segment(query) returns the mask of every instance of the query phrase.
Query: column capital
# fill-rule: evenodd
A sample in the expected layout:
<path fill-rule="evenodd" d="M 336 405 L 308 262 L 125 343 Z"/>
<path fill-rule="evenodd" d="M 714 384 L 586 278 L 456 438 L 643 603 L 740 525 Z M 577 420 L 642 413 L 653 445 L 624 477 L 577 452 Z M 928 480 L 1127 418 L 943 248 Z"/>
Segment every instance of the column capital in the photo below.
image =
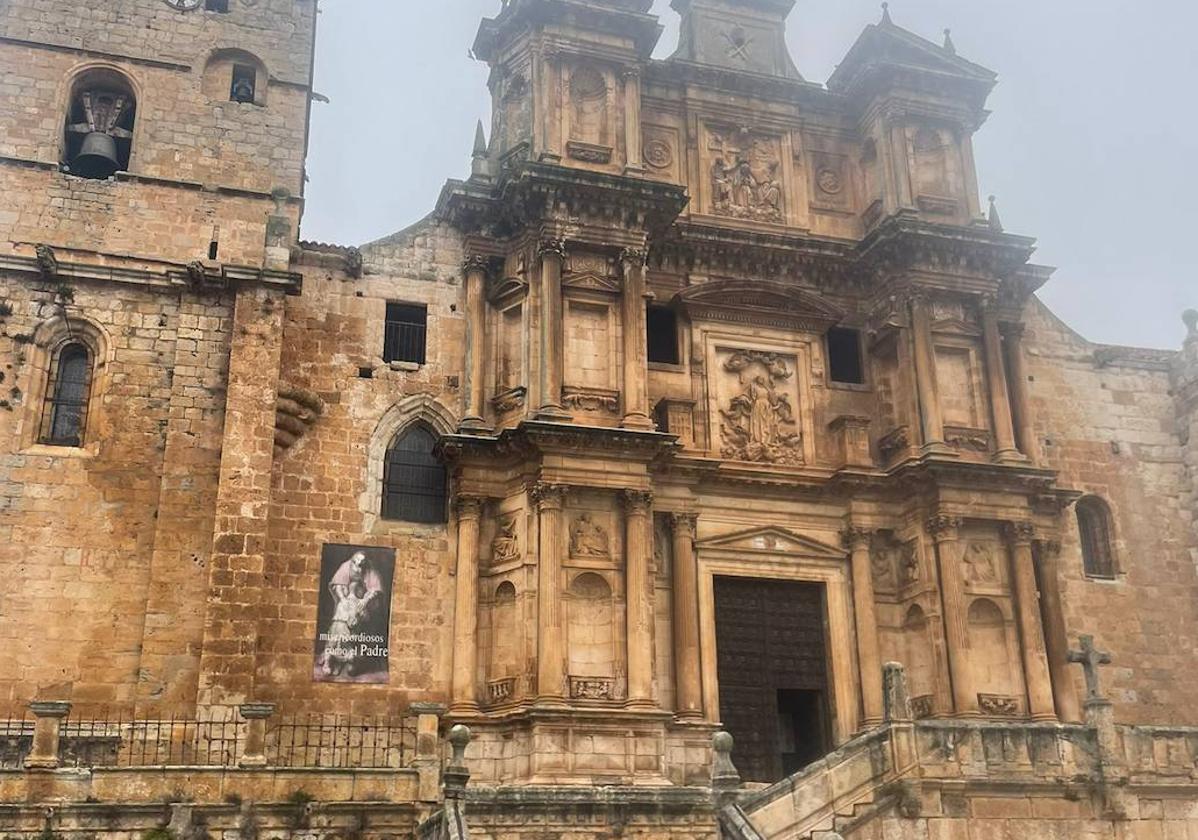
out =
<path fill-rule="evenodd" d="M 468 276 L 474 272 L 480 273 L 485 277 L 489 274 L 490 268 L 490 259 L 482 255 L 469 255 L 462 263 L 462 273 Z"/>
<path fill-rule="evenodd" d="M 653 498 L 653 494 L 650 490 L 632 489 L 626 489 L 621 491 L 621 500 L 627 513 L 642 514 L 647 514 L 652 504 Z"/>
<path fill-rule="evenodd" d="M 1060 539 L 1054 536 L 1054 537 L 1042 539 L 1038 541 L 1043 555 L 1047 560 L 1054 561 L 1060 556 L 1062 549 L 1062 543 Z"/>
<path fill-rule="evenodd" d="M 1035 526 L 1030 522 L 1010 522 L 1005 525 L 1005 531 L 1008 538 L 1014 545 L 1026 545 L 1030 546 L 1035 537 Z"/>
<path fill-rule="evenodd" d="M 538 482 L 529 487 L 528 492 L 531 499 L 541 510 L 558 510 L 562 509 L 567 488 L 565 485 L 554 484 L 546 482 Z"/>
<path fill-rule="evenodd" d="M 697 532 L 697 522 L 698 518 L 697 514 L 685 512 L 671 512 L 669 516 L 675 536 L 685 536 L 693 540 L 696 536 Z"/>
<path fill-rule="evenodd" d="M 862 526 L 850 524 L 845 527 L 841 533 L 842 542 L 845 547 L 851 549 L 868 548 L 872 541 L 874 533 L 873 529 Z"/>
<path fill-rule="evenodd" d="M 485 500 L 481 497 L 467 494 L 460 494 L 454 497 L 454 505 L 459 519 L 476 518 L 480 516 L 482 504 Z"/>
<path fill-rule="evenodd" d="M 538 254 L 543 258 L 550 256 L 555 256 L 563 260 L 567 257 L 566 243 L 564 239 L 547 237 L 540 241 L 538 248 Z"/>
<path fill-rule="evenodd" d="M 620 69 L 620 78 L 626 82 L 638 80 L 641 75 L 641 70 L 639 66 L 633 65 L 628 65 Z"/>
<path fill-rule="evenodd" d="M 1026 331 L 1026 324 L 1020 321 L 1000 321 L 999 325 L 1000 331 L 1004 337 L 1014 340 L 1022 339 Z"/>
<path fill-rule="evenodd" d="M 962 522 L 961 518 L 941 513 L 929 517 L 925 523 L 925 528 L 937 543 L 947 541 L 959 539 L 959 532 Z"/>
<path fill-rule="evenodd" d="M 622 249 L 619 260 L 623 263 L 631 263 L 633 267 L 642 267 L 647 263 L 648 253 L 646 249 L 630 248 Z"/>

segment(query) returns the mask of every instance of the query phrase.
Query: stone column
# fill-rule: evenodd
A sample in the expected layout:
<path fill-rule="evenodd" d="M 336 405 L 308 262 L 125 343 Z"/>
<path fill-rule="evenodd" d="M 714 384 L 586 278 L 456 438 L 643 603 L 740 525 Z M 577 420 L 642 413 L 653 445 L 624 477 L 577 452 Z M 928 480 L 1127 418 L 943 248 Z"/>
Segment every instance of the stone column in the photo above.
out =
<path fill-rule="evenodd" d="M 542 404 L 537 414 L 537 419 L 554 420 L 568 420 L 569 416 L 563 409 L 561 404 L 563 387 L 564 365 L 562 279 L 565 256 L 565 245 L 562 240 L 550 239 L 542 242 L 539 251 L 541 262 L 541 359 Z"/>
<path fill-rule="evenodd" d="M 1002 339 L 998 328 L 997 313 L 993 301 L 985 301 L 982 306 L 983 339 L 996 451 L 994 459 L 1000 462 L 1023 461 L 1016 449 L 1008 385 L 1002 350 Z"/>
<path fill-rule="evenodd" d="M 274 713 L 277 707 L 272 703 L 252 703 L 240 705 L 239 709 L 240 715 L 246 722 L 246 735 L 238 765 L 243 768 L 261 768 L 267 766 L 266 745 L 266 722 Z"/>
<path fill-rule="evenodd" d="M 628 67 L 623 70 L 622 75 L 624 90 L 625 139 L 627 154 L 625 174 L 636 174 L 644 171 L 642 143 L 640 68 Z"/>
<path fill-rule="evenodd" d="M 453 666 L 451 714 L 458 715 L 470 714 L 478 711 L 477 682 L 478 565 L 481 500 L 471 496 L 459 496 L 456 501 L 458 532 L 453 656 Z"/>
<path fill-rule="evenodd" d="M 71 703 L 59 701 L 36 701 L 29 704 L 30 711 L 35 715 L 35 722 L 31 750 L 24 763 L 26 769 L 36 769 L 51 770 L 57 768 L 60 762 L 59 755 L 62 722 L 70 713 Z"/>
<path fill-rule="evenodd" d="M 694 514 L 676 513 L 671 516 L 673 528 L 673 626 L 676 708 L 676 716 L 679 720 L 699 722 L 704 720 L 700 652 L 700 624 L 698 604 L 698 577 L 694 546 L 698 518 Z"/>
<path fill-rule="evenodd" d="M 652 493 L 644 490 L 625 490 L 622 494 L 625 517 L 625 549 L 626 623 L 628 698 L 627 705 L 631 708 L 653 708 L 652 682 L 653 678 L 653 619 L 650 595 L 652 590 L 651 563 L 652 543 L 650 517 Z"/>
<path fill-rule="evenodd" d="M 961 566 L 962 560 L 959 533 L 961 522 L 959 518 L 941 514 L 932 517 L 927 523 L 927 529 L 936 543 L 941 594 L 954 709 L 957 716 L 974 716 L 978 714 L 976 693 L 968 650 L 967 611 Z"/>
<path fill-rule="evenodd" d="M 626 248 L 621 255 L 623 274 L 623 293 L 622 306 L 624 367 L 623 376 L 623 388 L 624 414 L 622 425 L 627 428 L 652 429 L 653 424 L 649 416 L 647 390 L 647 354 L 645 280 L 645 252 Z"/>
<path fill-rule="evenodd" d="M 920 294 L 911 300 L 911 310 L 916 383 L 919 400 L 923 446 L 929 449 L 944 449 L 943 423 L 936 377 L 936 368 L 928 300 Z"/>
<path fill-rule="evenodd" d="M 1024 328 L 1022 324 L 1010 323 L 1001 326 L 1005 337 L 1006 361 L 1008 365 L 1010 395 L 1016 445 L 1019 451 L 1034 465 L 1039 462 L 1039 453 L 1029 390 L 1023 346 L 1023 338 Z"/>
<path fill-rule="evenodd" d="M 882 723 L 884 711 L 883 706 L 882 667 L 880 659 L 875 600 L 872 578 L 870 551 L 873 535 L 869 529 L 851 526 L 844 531 L 844 541 L 850 549 L 854 608 L 856 623 L 856 636 L 864 714 L 863 726 L 869 729 Z"/>
<path fill-rule="evenodd" d="M 485 287 L 487 272 L 487 259 L 476 255 L 467 259 L 463 267 L 466 284 L 466 305 L 467 327 L 466 354 L 466 379 L 464 416 L 459 426 L 459 431 L 486 431 L 486 424 L 484 418 L 484 394 L 485 378 L 484 365 L 486 357 L 486 331 L 485 320 L 486 310 Z"/>
<path fill-rule="evenodd" d="M 1076 723 L 1083 719 L 1069 668 L 1070 664 L 1068 657 L 1069 647 L 1059 580 L 1058 562 L 1061 546 L 1057 541 L 1044 541 L 1039 544 L 1039 584 L 1041 596 L 1040 605 L 1045 637 L 1046 649 L 1057 717 L 1063 722 Z"/>
<path fill-rule="evenodd" d="M 563 704 L 563 690 L 565 678 L 562 639 L 561 616 L 560 570 L 565 538 L 564 517 L 565 486 L 539 483 L 532 488 L 530 495 L 538 510 L 539 530 L 538 562 L 537 687 L 537 703 L 555 705 Z"/>
<path fill-rule="evenodd" d="M 1032 548 L 1034 529 L 1030 522 L 1010 523 L 1006 530 L 1010 546 L 1014 588 L 1017 602 L 1017 615 L 1020 632 L 1024 671 L 1029 703 L 1029 715 L 1034 720 L 1056 720 L 1052 685 L 1041 624 L 1039 597 L 1036 585 Z"/>

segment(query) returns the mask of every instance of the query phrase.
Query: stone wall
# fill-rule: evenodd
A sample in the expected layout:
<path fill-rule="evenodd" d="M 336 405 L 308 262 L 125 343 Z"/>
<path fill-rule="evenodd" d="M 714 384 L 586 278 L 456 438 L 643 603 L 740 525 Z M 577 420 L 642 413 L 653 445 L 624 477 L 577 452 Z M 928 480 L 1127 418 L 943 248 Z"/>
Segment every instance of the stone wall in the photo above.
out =
<path fill-rule="evenodd" d="M 78 283 L 67 311 L 74 331 L 95 338 L 101 354 L 82 448 L 37 445 L 48 359 L 45 345 L 61 336 L 55 284 L 8 275 L 0 277 L 0 298 L 11 311 L 0 326 L 3 391 L 0 426 L 0 573 L 9 583 L 0 599 L 0 704 L 19 707 L 32 698 L 46 696 L 89 704 L 133 703 L 141 675 L 147 699 L 160 696 L 171 682 L 195 683 L 193 645 L 202 621 L 223 421 L 230 315 L 228 296 L 123 288 L 118 296 L 105 284 Z"/>
<path fill-rule="evenodd" d="M 1188 677 L 1198 663 L 1198 619 L 1193 608 L 1198 591 L 1198 580 L 1193 553 L 1197 539 L 1185 498 L 1190 489 L 1182 443 L 1188 432 L 1178 426 L 1177 408 L 1171 390 L 1170 371 L 1175 353 L 1097 346 L 1074 334 L 1044 307 L 1034 302 L 1028 313 L 1027 364 L 1038 439 L 1044 465 L 1060 472 L 1061 486 L 1104 499 L 1112 511 L 1117 579 L 1110 581 L 1088 579 L 1084 574 L 1076 518 L 1070 509 L 1063 514 L 1064 543 L 1059 565 L 1066 624 L 1072 644 L 1078 634 L 1093 634 L 1115 657 L 1109 678 L 1119 720 L 1129 722 L 1198 722 L 1198 713 L 1190 699 L 1195 685 Z"/>

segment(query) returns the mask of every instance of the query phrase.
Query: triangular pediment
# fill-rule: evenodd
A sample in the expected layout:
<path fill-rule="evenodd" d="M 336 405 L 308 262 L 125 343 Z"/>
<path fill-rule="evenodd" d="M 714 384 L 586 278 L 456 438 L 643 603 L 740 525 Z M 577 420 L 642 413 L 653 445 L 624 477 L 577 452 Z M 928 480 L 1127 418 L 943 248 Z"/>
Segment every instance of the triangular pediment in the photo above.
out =
<path fill-rule="evenodd" d="M 965 336 L 977 336 L 981 334 L 980 330 L 977 326 L 959 318 L 948 318 L 936 321 L 933 325 L 933 330 L 938 333 L 953 334 Z"/>
<path fill-rule="evenodd" d="M 779 554 L 831 559 L 842 559 L 846 554 L 841 549 L 777 526 L 765 526 L 696 541 L 696 547 L 700 549 Z"/>
<path fill-rule="evenodd" d="M 843 311 L 814 292 L 772 281 L 728 279 L 708 282 L 685 289 L 676 296 L 675 301 L 686 309 L 693 320 L 718 320 L 749 324 L 755 323 L 820 331 L 840 321 L 844 316 Z"/>
<path fill-rule="evenodd" d="M 920 70 L 993 86 L 997 79 L 997 74 L 982 66 L 964 59 L 951 50 L 934 43 L 891 22 L 887 21 L 867 27 L 828 81 L 827 85 L 830 90 L 841 91 L 850 86 L 855 78 L 870 68 L 903 68 Z"/>
<path fill-rule="evenodd" d="M 620 283 L 612 277 L 598 275 L 590 272 L 582 273 L 569 275 L 563 279 L 563 287 L 567 288 L 582 289 L 616 294 L 620 293 Z"/>

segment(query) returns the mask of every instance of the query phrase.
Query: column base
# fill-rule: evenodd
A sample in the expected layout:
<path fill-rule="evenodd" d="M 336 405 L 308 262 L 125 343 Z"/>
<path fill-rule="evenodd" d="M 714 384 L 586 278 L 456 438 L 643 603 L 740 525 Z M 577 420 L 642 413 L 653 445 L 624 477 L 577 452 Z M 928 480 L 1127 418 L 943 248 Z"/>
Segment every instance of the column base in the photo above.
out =
<path fill-rule="evenodd" d="M 535 414 L 534 419 L 555 422 L 567 422 L 573 419 L 571 415 L 563 408 L 559 405 L 553 404 L 547 404 L 540 407 Z"/>
<path fill-rule="evenodd" d="M 631 413 L 624 416 L 621 422 L 621 428 L 640 430 L 653 431 L 656 429 L 656 425 L 647 415 L 639 413 Z"/>
<path fill-rule="evenodd" d="M 707 723 L 705 716 L 700 711 L 686 711 L 674 714 L 674 723 L 682 725 L 690 725 L 703 724 Z"/>
<path fill-rule="evenodd" d="M 955 457 L 959 457 L 959 453 L 943 441 L 932 441 L 925 444 L 919 449 L 922 454 Z"/>
<path fill-rule="evenodd" d="M 656 711 L 658 707 L 653 701 L 646 699 L 639 698 L 624 701 L 624 708 L 629 710 L 638 711 Z"/>
<path fill-rule="evenodd" d="M 976 710 L 967 710 L 965 711 L 955 712 L 951 717 L 966 719 L 974 719 L 979 718 L 982 716 L 980 712 Z"/>
<path fill-rule="evenodd" d="M 995 453 L 992 459 L 995 463 L 1002 464 L 1027 464 L 1030 460 L 1019 451 L 1014 449 L 1004 449 Z"/>
<path fill-rule="evenodd" d="M 1034 722 L 1040 722 L 1059 723 L 1058 719 L 1055 713 L 1042 713 L 1040 714 L 1034 714 L 1030 716 L 1030 720 Z"/>
<path fill-rule="evenodd" d="M 570 708 L 563 697 L 557 696 L 538 696 L 534 702 L 534 706 L 538 708 L 561 709 Z"/>
<path fill-rule="evenodd" d="M 238 762 L 238 766 L 243 769 L 259 769 L 267 767 L 267 760 L 265 756 L 252 756 L 244 757 Z"/>
<path fill-rule="evenodd" d="M 629 165 L 624 167 L 624 175 L 635 176 L 643 175 L 647 171 L 645 166 L 641 165 Z"/>
<path fill-rule="evenodd" d="M 55 770 L 60 767 L 60 761 L 56 758 L 42 758 L 29 757 L 25 761 L 23 766 L 25 770 L 40 770 L 44 771 Z"/>
<path fill-rule="evenodd" d="M 859 732 L 864 733 L 881 726 L 884 722 L 884 717 L 871 717 L 863 720 L 860 726 Z"/>
<path fill-rule="evenodd" d="M 475 702 L 462 702 L 451 704 L 447 712 L 447 716 L 476 716 L 480 714 L 481 710 L 479 704 Z"/>

